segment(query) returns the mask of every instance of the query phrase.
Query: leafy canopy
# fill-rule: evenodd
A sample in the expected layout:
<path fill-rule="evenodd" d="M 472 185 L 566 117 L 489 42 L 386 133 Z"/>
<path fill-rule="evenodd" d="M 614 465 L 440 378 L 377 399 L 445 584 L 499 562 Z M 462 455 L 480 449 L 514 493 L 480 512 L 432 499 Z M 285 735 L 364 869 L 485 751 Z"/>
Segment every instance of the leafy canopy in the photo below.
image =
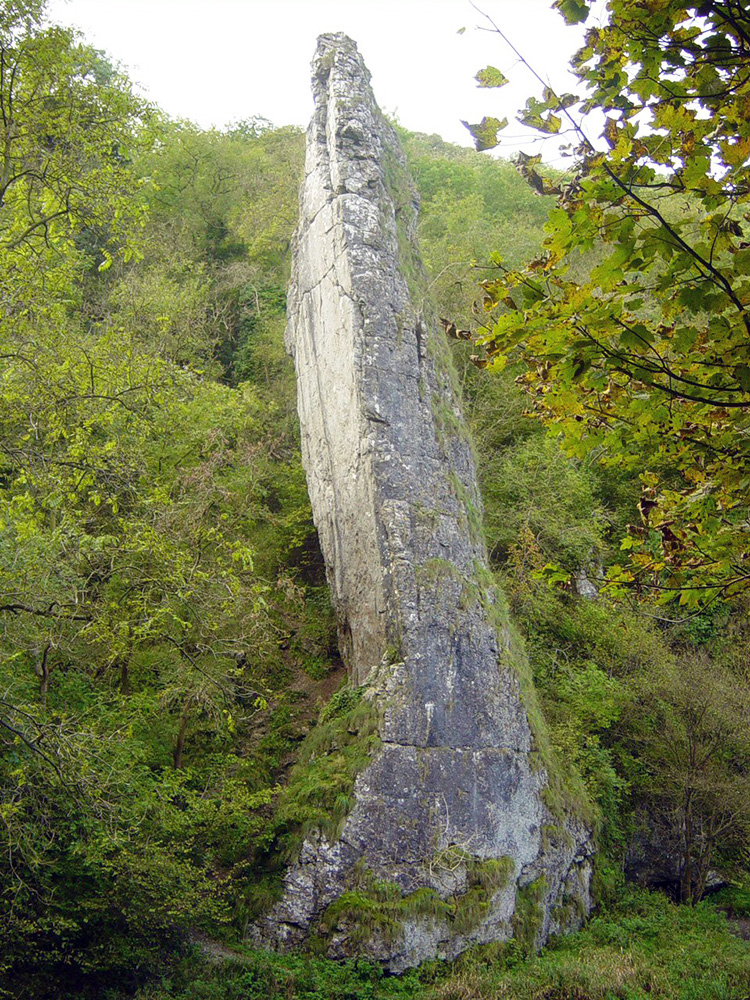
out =
<path fill-rule="evenodd" d="M 523 381 L 540 416 L 558 427 L 573 455 L 597 454 L 608 464 L 641 470 L 643 525 L 632 526 L 621 547 L 630 553 L 630 564 L 614 570 L 613 581 L 692 606 L 721 592 L 731 596 L 748 586 L 750 549 L 746 504 L 750 475 L 750 212 L 750 14 L 739 0 L 687 3 L 682 0 L 608 0 L 603 26 L 590 28 L 572 64 L 587 93 L 581 98 L 544 88 L 543 99 L 531 98 L 520 120 L 544 133 L 567 131 L 573 136 L 574 169 L 559 181 L 544 175 L 540 156 L 519 156 L 519 167 L 538 192 L 558 194 L 542 252 L 521 269 L 508 269 L 496 254 L 497 274 L 484 283 L 490 330 L 484 338 L 496 368 L 512 357 L 524 360 Z M 557 5 L 570 23 L 588 18 L 590 0 L 559 0 Z M 605 124 L 600 137 L 591 133 L 591 120 Z"/>
<path fill-rule="evenodd" d="M 127 986 L 154 966 L 188 926 L 242 927 L 249 854 L 268 829 L 262 813 L 270 804 L 278 763 L 305 722 L 290 722 L 290 674 L 312 664 L 324 676 L 330 637 L 328 602 L 305 605 L 305 591 L 288 577 L 310 554 L 311 591 L 316 583 L 311 519 L 294 427 L 293 381 L 282 361 L 283 297 L 301 160 L 301 134 L 251 121 L 224 135 L 170 122 L 132 95 L 129 82 L 70 31 L 46 25 L 42 0 L 13 0 L 0 10 L 0 526 L 0 904 L 5 918 L 0 953 L 0 995 L 100 995 L 102 982 Z"/>

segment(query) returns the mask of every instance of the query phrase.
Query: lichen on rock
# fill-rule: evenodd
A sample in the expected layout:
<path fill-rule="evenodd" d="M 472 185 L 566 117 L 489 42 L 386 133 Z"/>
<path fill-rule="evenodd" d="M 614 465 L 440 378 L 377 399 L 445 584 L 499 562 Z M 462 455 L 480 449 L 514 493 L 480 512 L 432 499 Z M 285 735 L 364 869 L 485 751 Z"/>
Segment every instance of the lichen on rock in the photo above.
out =
<path fill-rule="evenodd" d="M 518 668 L 524 653 L 513 644 L 502 599 L 493 589 L 481 529 L 481 509 L 474 460 L 446 347 L 432 320 L 415 239 L 417 201 L 395 133 L 377 108 L 363 61 L 353 41 L 340 34 L 321 36 L 313 65 L 314 113 L 310 127 L 289 298 L 288 347 L 295 360 L 304 467 L 339 627 L 340 647 L 352 681 L 376 713 L 377 730 L 350 793 L 351 810 L 339 821 L 306 829 L 300 851 L 286 873 L 282 899 L 252 927 L 257 942 L 290 947 L 311 939 L 332 958 L 365 952 L 395 973 L 432 957 L 453 957 L 472 944 L 507 940 L 517 927 L 537 944 L 580 920 L 590 906 L 591 832 L 554 779 L 540 724 L 526 706 L 532 695 Z"/>

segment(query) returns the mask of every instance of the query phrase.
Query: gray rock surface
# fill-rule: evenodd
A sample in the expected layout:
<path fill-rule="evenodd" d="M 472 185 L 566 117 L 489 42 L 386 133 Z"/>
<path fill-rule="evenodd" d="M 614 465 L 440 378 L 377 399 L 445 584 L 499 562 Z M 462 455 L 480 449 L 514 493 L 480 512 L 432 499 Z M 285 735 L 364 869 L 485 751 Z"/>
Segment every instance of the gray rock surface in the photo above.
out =
<path fill-rule="evenodd" d="M 536 943 L 579 922 L 590 906 L 591 847 L 588 828 L 564 806 L 549 810 L 549 781 L 524 705 L 503 606 L 489 579 L 473 454 L 454 387 L 447 347 L 430 316 L 414 238 L 417 204 L 396 135 L 376 106 L 366 69 L 354 43 L 343 34 L 321 36 L 313 65 L 314 115 L 310 126 L 289 300 L 288 346 L 296 365 L 303 452 L 309 490 L 339 624 L 341 650 L 353 683 L 362 684 L 379 714 L 381 744 L 354 784 L 354 805 L 336 842 L 311 835 L 286 876 L 282 901 L 252 929 L 257 942 L 292 947 L 319 930 L 328 907 L 344 893 L 383 881 L 399 887 L 405 904 L 376 919 L 364 936 L 356 914 L 344 914 L 325 937 L 329 956 L 367 953 L 397 972 L 432 957 L 453 957 L 472 944 L 512 937 L 517 901 L 526 897 Z M 482 889 L 471 876 L 493 859 L 504 859 L 509 875 Z M 413 893 L 426 888 L 446 904 L 425 913 Z M 471 886 L 474 907 L 466 917 Z"/>

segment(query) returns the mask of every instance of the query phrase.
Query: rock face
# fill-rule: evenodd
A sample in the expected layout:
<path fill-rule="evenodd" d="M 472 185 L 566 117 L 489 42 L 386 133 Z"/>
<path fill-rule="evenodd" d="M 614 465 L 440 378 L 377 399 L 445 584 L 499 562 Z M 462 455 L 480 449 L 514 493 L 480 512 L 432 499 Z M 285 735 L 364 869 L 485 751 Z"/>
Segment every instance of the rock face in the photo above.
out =
<path fill-rule="evenodd" d="M 313 65 L 315 110 L 308 134 L 306 167 L 289 300 L 288 346 L 296 365 L 303 452 L 309 490 L 339 624 L 341 650 L 353 684 L 363 685 L 379 725 L 380 741 L 353 786 L 353 805 L 336 840 L 312 833 L 285 877 L 283 899 L 252 930 L 257 942 L 292 947 L 315 933 L 333 958 L 365 952 L 396 972 L 433 957 L 453 957 L 473 943 L 504 940 L 516 934 L 531 945 L 578 924 L 590 907 L 590 833 L 553 785 L 540 732 L 533 733 L 522 695 L 523 657 L 513 649 L 501 600 L 492 587 L 481 530 L 481 511 L 472 452 L 454 387 L 447 347 L 430 316 L 414 240 L 416 202 L 396 136 L 377 108 L 357 46 L 343 34 L 321 36 Z"/>

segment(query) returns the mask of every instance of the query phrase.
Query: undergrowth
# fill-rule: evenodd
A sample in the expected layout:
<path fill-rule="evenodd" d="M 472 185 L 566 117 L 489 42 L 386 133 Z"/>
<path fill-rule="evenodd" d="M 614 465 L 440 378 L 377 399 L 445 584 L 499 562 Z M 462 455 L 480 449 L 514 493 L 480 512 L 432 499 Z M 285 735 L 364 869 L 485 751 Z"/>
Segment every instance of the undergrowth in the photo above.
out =
<path fill-rule="evenodd" d="M 160 984 L 149 986 L 137 994 L 137 1000 L 258 1000 L 275 997 L 287 1000 L 401 1000 L 406 997 L 427 1000 L 746 1000 L 750 986 L 750 946 L 735 935 L 723 911 L 708 901 L 695 907 L 677 906 L 659 893 L 630 889 L 623 892 L 616 907 L 593 918 L 583 931 L 557 940 L 539 954 L 526 958 L 517 943 L 489 945 L 470 951 L 452 963 L 430 962 L 399 977 L 386 975 L 378 966 L 366 961 L 337 963 L 313 956 L 275 954 L 249 949 L 239 950 L 229 962 L 208 961 L 193 953 L 174 966 Z M 118 1000 L 114 992 L 105 1000 Z"/>
<path fill-rule="evenodd" d="M 379 743 L 377 709 L 374 701 L 364 698 L 364 688 L 356 688 L 347 684 L 332 696 L 321 712 L 317 723 L 298 747 L 295 762 L 287 782 L 279 793 L 263 844 L 256 853 L 252 877 L 238 906 L 242 926 L 266 911 L 281 897 L 283 872 L 287 866 L 295 861 L 306 837 L 320 834 L 330 841 L 338 838 L 344 821 L 354 804 L 353 790 L 356 777 L 367 765 Z"/>
<path fill-rule="evenodd" d="M 284 845 L 284 852 L 289 861 L 294 858 L 305 836 L 313 830 L 319 830 L 329 840 L 335 839 L 353 804 L 352 791 L 357 774 L 366 766 L 379 740 L 377 709 L 373 702 L 363 697 L 364 689 L 347 686 L 336 693 L 322 711 L 318 723 L 311 731 L 300 747 L 296 763 L 278 801 L 275 819 Z"/>

